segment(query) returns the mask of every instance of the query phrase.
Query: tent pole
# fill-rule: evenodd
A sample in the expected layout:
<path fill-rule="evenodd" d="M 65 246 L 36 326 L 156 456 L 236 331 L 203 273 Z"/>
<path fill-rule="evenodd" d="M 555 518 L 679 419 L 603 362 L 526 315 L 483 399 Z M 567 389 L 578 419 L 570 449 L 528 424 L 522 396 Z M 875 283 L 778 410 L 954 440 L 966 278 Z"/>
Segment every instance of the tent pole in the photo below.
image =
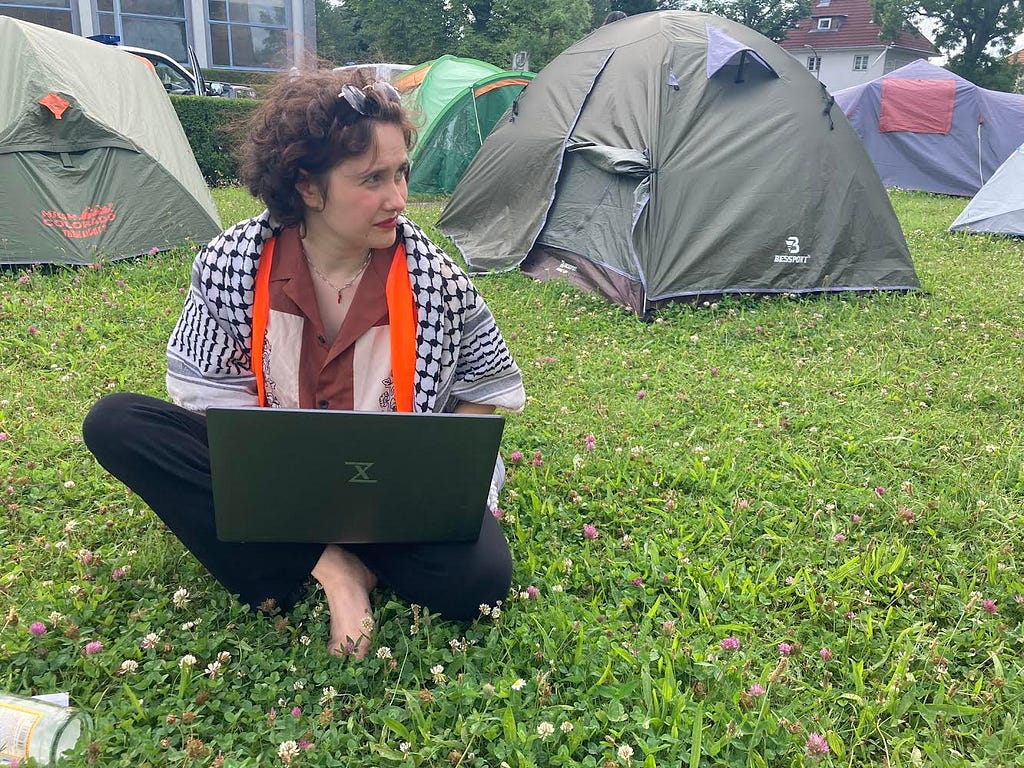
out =
<path fill-rule="evenodd" d="M 978 141 L 978 164 L 980 185 L 984 187 L 985 181 L 983 174 L 982 145 L 982 134 L 983 122 L 979 120 L 977 129 Z"/>
<path fill-rule="evenodd" d="M 476 129 L 480 145 L 482 146 L 484 140 L 480 128 L 480 123 L 476 100 L 476 93 L 474 88 L 471 88 L 471 94 L 474 111 Z"/>

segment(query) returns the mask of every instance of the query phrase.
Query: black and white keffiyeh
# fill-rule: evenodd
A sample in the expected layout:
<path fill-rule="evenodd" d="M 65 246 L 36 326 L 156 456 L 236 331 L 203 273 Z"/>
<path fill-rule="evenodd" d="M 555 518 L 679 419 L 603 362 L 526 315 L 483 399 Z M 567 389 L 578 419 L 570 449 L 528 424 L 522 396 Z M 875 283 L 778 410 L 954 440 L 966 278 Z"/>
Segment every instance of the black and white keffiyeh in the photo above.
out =
<path fill-rule="evenodd" d="M 167 344 L 167 389 L 173 401 L 191 410 L 203 411 L 210 406 L 257 405 L 256 385 L 251 362 L 252 316 L 256 273 L 263 244 L 281 230 L 266 212 L 229 228 L 199 252 L 193 264 L 190 286 L 182 312 Z M 491 405 L 514 411 L 522 410 L 525 400 L 521 375 L 483 299 L 464 272 L 411 221 L 400 216 L 397 230 L 406 250 L 411 286 L 417 308 L 417 355 L 414 383 L 414 410 L 420 412 L 451 410 L 458 401 Z"/>

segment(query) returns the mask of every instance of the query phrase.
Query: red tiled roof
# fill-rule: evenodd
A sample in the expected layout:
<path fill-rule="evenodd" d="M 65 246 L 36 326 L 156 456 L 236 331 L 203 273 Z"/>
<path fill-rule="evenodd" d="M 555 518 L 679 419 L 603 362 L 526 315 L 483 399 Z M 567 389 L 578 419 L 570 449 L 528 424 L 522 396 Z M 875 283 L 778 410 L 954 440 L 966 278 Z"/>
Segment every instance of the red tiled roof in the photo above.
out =
<path fill-rule="evenodd" d="M 820 0 L 814 0 L 811 17 L 800 20 L 780 44 L 785 49 L 792 50 L 802 48 L 809 44 L 819 51 L 840 48 L 886 47 L 887 43 L 880 40 L 880 27 L 872 21 L 872 10 L 870 0 L 831 0 L 828 5 L 819 5 Z M 916 30 L 902 31 L 893 46 L 924 52 L 930 55 L 939 55 L 933 44 Z M 832 28 L 825 30 L 817 30 L 818 18 L 832 18 Z"/>
<path fill-rule="evenodd" d="M 1024 48 L 1015 52 L 1011 53 L 1008 58 L 1011 63 L 1024 64 Z"/>

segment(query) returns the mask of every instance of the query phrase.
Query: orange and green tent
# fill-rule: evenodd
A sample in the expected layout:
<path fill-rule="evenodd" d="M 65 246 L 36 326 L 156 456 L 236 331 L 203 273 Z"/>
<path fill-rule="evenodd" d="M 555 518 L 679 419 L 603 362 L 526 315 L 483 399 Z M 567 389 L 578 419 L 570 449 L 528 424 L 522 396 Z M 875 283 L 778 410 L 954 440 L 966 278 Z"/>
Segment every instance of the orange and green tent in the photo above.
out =
<path fill-rule="evenodd" d="M 403 72 L 392 81 L 402 94 L 404 103 L 418 115 L 421 124 L 417 144 L 410 153 L 411 171 L 409 186 L 410 192 L 451 194 L 492 129 L 534 75 L 529 72 L 508 71 L 483 61 L 446 55 Z"/>

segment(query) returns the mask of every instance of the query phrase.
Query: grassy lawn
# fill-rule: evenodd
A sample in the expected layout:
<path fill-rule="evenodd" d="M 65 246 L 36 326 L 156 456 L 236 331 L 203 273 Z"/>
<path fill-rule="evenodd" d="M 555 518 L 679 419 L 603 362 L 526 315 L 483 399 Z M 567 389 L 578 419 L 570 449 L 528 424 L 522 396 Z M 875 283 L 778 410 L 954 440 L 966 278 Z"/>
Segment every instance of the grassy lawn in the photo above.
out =
<path fill-rule="evenodd" d="M 1024 727 L 1022 521 L 1024 458 L 1019 412 L 1024 395 L 1024 242 L 944 232 L 966 200 L 893 192 L 924 290 L 916 294 L 729 301 L 669 308 L 646 325 L 626 311 L 557 283 L 537 284 L 517 273 L 477 279 L 524 373 L 529 399 L 525 412 L 508 418 L 503 450 L 512 467 L 502 517 L 516 563 L 514 593 L 469 625 L 444 621 L 378 593 L 375 650 L 360 664 L 327 656 L 326 604 L 315 591 L 288 616 L 263 616 L 239 607 L 194 561 L 143 504 L 101 470 L 80 442 L 80 421 L 93 401 L 108 391 L 131 390 L 163 396 L 164 344 L 180 309 L 191 252 L 94 268 L 0 272 L 0 516 L 0 689 L 25 694 L 66 690 L 94 725 L 66 764 L 109 766 L 580 766 L 1021 765 Z M 244 194 L 228 189 L 214 192 L 227 224 L 258 210 Z M 441 204 L 410 205 L 412 217 L 430 229 Z"/>

